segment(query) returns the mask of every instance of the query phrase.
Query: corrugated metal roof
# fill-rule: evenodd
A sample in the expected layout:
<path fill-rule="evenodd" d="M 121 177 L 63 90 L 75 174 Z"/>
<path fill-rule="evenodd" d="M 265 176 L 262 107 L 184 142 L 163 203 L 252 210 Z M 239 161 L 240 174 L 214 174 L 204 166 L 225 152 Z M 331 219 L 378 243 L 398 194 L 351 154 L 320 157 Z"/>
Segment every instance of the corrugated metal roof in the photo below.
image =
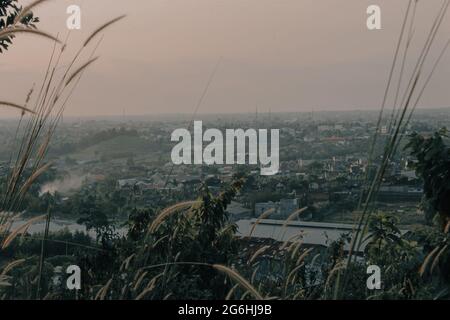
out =
<path fill-rule="evenodd" d="M 260 220 L 252 233 L 252 237 L 273 239 L 281 242 L 297 240 L 301 238 L 303 243 L 309 245 L 328 246 L 333 242 L 340 239 L 343 235 L 347 234 L 352 235 L 354 227 L 353 225 L 345 224 L 326 223 L 314 222 L 292 221 L 288 223 L 284 226 L 285 221 L 281 220 L 273 220 L 267 219 L 265 220 Z M 237 222 L 238 228 L 238 234 L 242 236 L 248 236 L 257 219 L 253 219 L 249 220 L 241 220 Z M 360 247 L 360 251 L 364 251 L 365 243 Z M 345 250 L 349 250 L 349 246 L 347 243 L 344 248 Z"/>

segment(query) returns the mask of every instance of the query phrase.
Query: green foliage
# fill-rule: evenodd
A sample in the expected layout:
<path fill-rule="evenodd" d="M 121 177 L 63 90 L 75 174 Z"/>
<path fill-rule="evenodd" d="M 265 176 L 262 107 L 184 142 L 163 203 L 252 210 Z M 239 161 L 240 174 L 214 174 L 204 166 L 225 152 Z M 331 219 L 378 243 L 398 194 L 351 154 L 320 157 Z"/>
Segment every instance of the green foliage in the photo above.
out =
<path fill-rule="evenodd" d="M 110 241 L 116 236 L 115 229 L 114 225 L 111 224 L 108 217 L 108 213 L 106 212 L 104 207 L 100 206 L 97 200 L 98 195 L 94 194 L 90 194 L 83 198 L 79 207 L 79 213 L 81 217 L 78 219 L 77 223 L 84 224 L 86 227 L 87 231 L 94 230 L 98 241 L 105 245 Z"/>
<path fill-rule="evenodd" d="M 422 283 L 418 271 L 423 261 L 424 256 L 422 253 L 420 245 L 415 240 L 410 240 L 405 236 L 401 232 L 397 226 L 398 220 L 396 217 L 382 213 L 371 216 L 369 223 L 369 234 L 367 238 L 368 242 L 366 249 L 366 260 L 368 265 L 378 265 L 383 271 L 383 284 L 384 290 L 376 294 L 373 298 L 384 299 L 400 299 L 413 298 L 415 294 L 416 286 Z"/>
<path fill-rule="evenodd" d="M 230 265 L 237 253 L 238 245 L 234 236 L 237 225 L 230 223 L 226 212 L 226 208 L 242 186 L 244 180 L 237 180 L 228 189 L 216 197 L 211 194 L 206 186 L 202 187 L 199 205 L 194 206 L 187 212 L 182 211 L 166 220 L 157 231 L 149 235 L 148 239 L 153 245 L 153 251 L 142 253 L 146 259 L 142 265 L 152 265 L 172 261 L 185 261 L 203 264 L 219 264 Z M 224 276 L 211 268 L 196 265 L 171 266 L 165 269 L 165 284 L 159 293 L 155 291 L 155 297 L 161 298 L 170 291 L 172 299 L 185 297 L 185 292 L 190 292 L 190 298 L 210 298 L 214 299 L 223 298 L 231 287 Z"/>
<path fill-rule="evenodd" d="M 140 209 L 134 208 L 131 212 L 128 219 L 126 225 L 128 228 L 128 233 L 127 235 L 129 239 L 133 241 L 137 241 L 142 240 L 149 225 L 154 216 L 153 210 L 149 209 Z"/>
<path fill-rule="evenodd" d="M 64 232 L 50 235 L 46 242 L 46 256 L 42 277 L 42 295 L 56 299 L 74 299 L 74 295 L 58 286 L 52 285 L 55 267 L 76 264 L 82 269 L 83 286 L 76 299 L 93 299 L 100 296 L 104 299 L 222 299 L 228 296 L 234 299 L 250 298 L 249 293 L 230 278 L 214 269 L 211 265 L 218 264 L 231 267 L 245 278 L 263 297 L 276 297 L 284 299 L 330 299 L 335 297 L 335 292 L 342 275 L 340 271 L 345 263 L 346 250 L 351 240 L 350 234 L 344 235 L 337 241 L 330 242 L 326 248 L 309 248 L 302 245 L 302 236 L 289 242 L 253 246 L 250 239 L 236 237 L 236 225 L 230 221 L 226 211 L 227 206 L 243 187 L 244 181 L 240 179 L 233 183 L 223 192 L 215 197 L 204 185 L 200 191 L 200 196 L 194 204 L 176 206 L 157 212 L 147 208 L 135 208 L 130 210 L 127 226 L 128 233 L 121 237 L 102 234 L 103 229 L 112 226 L 96 202 L 97 194 L 85 195 L 80 206 L 84 213 L 86 225 L 100 233 L 101 248 L 86 235 Z M 426 256 L 437 246 L 444 246 L 447 242 L 447 235 L 431 228 L 421 230 L 411 234 L 404 234 L 398 229 L 396 217 L 381 213 L 373 216 L 368 225 L 369 229 L 363 259 L 351 263 L 348 267 L 353 277 L 340 297 L 344 299 L 400 299 L 431 298 L 440 295 L 446 287 L 444 282 L 435 283 L 435 278 L 420 277 L 419 271 Z M 2 291 L 6 298 L 34 298 L 36 287 L 35 281 L 41 242 L 38 234 L 21 240 L 16 239 L 9 250 L 4 252 L 9 261 L 25 257 L 26 261 L 11 272 L 13 288 L 7 287 Z M 372 291 L 366 289 L 366 266 L 374 263 L 382 269 L 382 290 Z M 440 259 L 446 264 L 447 258 L 443 254 Z"/>
<path fill-rule="evenodd" d="M 431 138 L 426 138 L 416 133 L 412 135 L 410 141 L 406 147 L 411 150 L 411 154 L 417 158 L 417 162 L 414 166 L 418 175 L 424 180 L 424 189 L 425 201 L 428 202 L 433 212 L 427 216 L 430 221 L 434 212 L 439 213 L 442 226 L 444 228 L 450 217 L 450 149 L 443 139 L 447 138 L 447 129 L 444 128 L 437 132 Z"/>

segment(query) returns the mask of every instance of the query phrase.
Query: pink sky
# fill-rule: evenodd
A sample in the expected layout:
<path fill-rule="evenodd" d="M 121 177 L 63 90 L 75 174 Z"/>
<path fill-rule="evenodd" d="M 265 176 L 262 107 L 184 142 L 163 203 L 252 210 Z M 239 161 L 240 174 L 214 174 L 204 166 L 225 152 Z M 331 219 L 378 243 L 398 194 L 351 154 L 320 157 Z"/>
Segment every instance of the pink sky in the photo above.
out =
<path fill-rule="evenodd" d="M 66 7 L 71 4 L 82 5 L 82 30 L 74 33 L 72 45 L 76 46 L 94 29 L 103 22 L 122 13 L 129 14 L 126 19 L 108 30 L 99 52 L 101 58 L 85 75 L 65 114 L 81 116 L 122 114 L 125 108 L 127 114 L 178 113 L 191 113 L 215 64 L 222 56 L 222 62 L 199 113 L 253 112 L 257 104 L 260 111 L 310 111 L 313 107 L 317 110 L 369 109 L 379 107 L 406 5 L 405 0 L 142 0 L 52 0 L 34 11 L 41 18 L 40 29 L 65 35 Z M 11 50 L 0 56 L 0 98 L 4 100 L 22 103 L 30 87 L 41 80 L 52 46 L 52 42 L 20 34 Z M 421 104 L 428 107 L 449 106 L 450 52 L 444 59 Z M 441 0 L 427 0 L 420 4 L 413 53 L 417 54 L 419 46 L 440 4 Z M 366 27 L 366 7 L 376 3 L 382 7 L 382 31 L 369 31 Z M 438 52 L 447 40 L 450 23 L 450 17 L 446 17 L 433 52 Z M 1 109 L 0 116 L 14 115 L 18 112 Z"/>

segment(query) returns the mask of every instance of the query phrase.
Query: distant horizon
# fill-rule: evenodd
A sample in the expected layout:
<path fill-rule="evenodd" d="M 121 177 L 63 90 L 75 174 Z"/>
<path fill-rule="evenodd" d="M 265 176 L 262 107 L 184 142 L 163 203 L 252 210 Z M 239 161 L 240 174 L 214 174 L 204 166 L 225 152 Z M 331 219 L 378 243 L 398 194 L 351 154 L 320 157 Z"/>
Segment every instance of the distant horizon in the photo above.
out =
<path fill-rule="evenodd" d="M 174 113 L 161 113 L 123 114 L 75 115 L 64 115 L 62 119 L 97 119 L 120 118 L 151 117 L 182 117 L 186 116 L 189 121 L 193 114 L 185 113 Z M 292 111 L 284 110 L 278 111 L 258 110 L 258 115 L 263 115 L 292 114 L 304 114 L 308 115 L 313 113 L 318 114 L 327 112 L 328 113 L 349 113 L 353 112 L 364 113 L 379 113 L 381 108 L 370 108 L 368 109 L 340 109 L 336 110 L 322 109 L 316 109 L 308 111 Z M 253 112 L 234 112 L 224 113 L 202 112 L 197 112 L 197 116 L 223 116 L 246 115 L 256 115 L 256 110 Z M 417 107 L 415 112 L 422 112 L 427 111 L 434 112 L 447 110 L 450 111 L 450 106 L 446 106 L 444 107 Z M 0 120 L 16 120 L 20 118 L 20 113 L 16 116 L 12 116 L 0 117 Z M 384 116 L 389 116 L 392 109 L 384 109 Z"/>
<path fill-rule="evenodd" d="M 216 66 L 217 68 L 199 109 L 200 114 L 235 113 L 252 113 L 257 107 L 262 114 L 270 109 L 274 112 L 310 112 L 312 105 L 317 111 L 369 109 L 378 108 L 382 100 L 408 1 L 378 0 L 382 15 L 382 30 L 367 30 L 367 6 L 374 4 L 372 0 L 329 0 L 325 1 L 307 0 L 234 0 L 222 1 L 200 0 L 166 0 L 111 2 L 107 0 L 86 1 L 80 0 L 48 1 L 35 9 L 35 14 L 40 18 L 39 29 L 64 38 L 68 31 L 66 27 L 68 5 L 80 5 L 82 13 L 81 30 L 73 30 L 62 64 L 69 63 L 69 56 L 98 26 L 114 17 L 125 14 L 126 18 L 105 31 L 104 38 L 96 53 L 101 58 L 90 66 L 68 104 L 64 116 L 121 116 L 126 105 L 126 114 L 136 116 L 144 114 L 191 114 Z M 34 83 L 38 88 L 54 44 L 50 41 L 22 34 L 17 36 L 9 50 L 1 54 L 0 66 L 1 78 L 2 100 L 22 104 Z M 418 4 L 414 35 L 410 44 L 405 79 L 409 76 L 440 5 L 437 1 L 423 1 Z M 441 106 L 450 103 L 450 91 L 446 88 L 450 75 L 450 53 L 443 58 L 420 102 L 424 106 Z M 445 19 L 424 68 L 425 75 L 447 40 L 446 30 L 450 30 L 450 19 Z M 0 116 L 11 115 L 16 116 L 17 112 L 1 108 Z M 392 91 L 385 107 L 393 106 Z"/>

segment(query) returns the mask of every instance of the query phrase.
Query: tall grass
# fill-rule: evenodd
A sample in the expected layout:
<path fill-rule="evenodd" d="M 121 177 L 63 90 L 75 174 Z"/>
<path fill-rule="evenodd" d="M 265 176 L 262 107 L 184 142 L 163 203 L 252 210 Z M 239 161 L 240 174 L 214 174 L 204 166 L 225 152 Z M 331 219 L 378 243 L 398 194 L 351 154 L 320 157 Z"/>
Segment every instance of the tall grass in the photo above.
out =
<path fill-rule="evenodd" d="M 93 58 L 101 39 L 93 46 L 90 46 L 106 28 L 121 20 L 124 16 L 117 17 L 103 24 L 89 35 L 72 58 L 66 56 L 70 31 L 63 42 L 58 36 L 54 36 L 39 30 L 25 28 L 18 26 L 19 21 L 37 6 L 43 4 L 47 0 L 37 0 L 26 6 L 16 18 L 13 25 L 0 30 L 0 38 L 14 34 L 27 33 L 47 38 L 53 40 L 53 48 L 41 83 L 37 95 L 33 95 L 35 89 L 31 89 L 24 105 L 0 100 L 0 105 L 19 109 L 22 113 L 16 132 L 23 132 L 20 138 L 16 137 L 17 149 L 10 159 L 9 165 L 10 169 L 0 199 L 0 249 L 6 249 L 18 235 L 25 233 L 29 226 L 42 217 L 31 219 L 15 230 L 11 230 L 12 222 L 18 217 L 23 204 L 24 197 L 32 184 L 45 172 L 52 166 L 51 162 L 46 162 L 46 156 L 51 140 L 60 121 L 64 111 L 79 82 L 87 68 L 99 58 Z M 44 246 L 48 233 L 47 231 L 42 241 L 43 247 L 41 258 L 39 275 L 41 276 L 44 251 Z M 67 57 L 71 62 L 68 66 L 62 63 Z M 50 216 L 47 214 L 47 230 L 50 222 Z M 82 57 L 86 51 L 87 59 Z M 25 119 L 24 125 L 21 120 Z"/>
<path fill-rule="evenodd" d="M 358 251 L 362 243 L 363 236 L 367 231 L 371 213 L 371 205 L 376 197 L 387 169 L 391 161 L 395 156 L 399 144 L 416 108 L 436 69 L 441 59 L 448 47 L 448 41 L 431 70 L 427 71 L 425 67 L 430 51 L 434 44 L 437 35 L 448 10 L 450 1 L 444 0 L 433 22 L 421 51 L 416 61 L 402 98 L 399 108 L 395 108 L 398 100 L 398 93 L 395 94 L 394 104 L 391 113 L 396 115 L 391 118 L 391 129 L 385 143 L 383 154 L 374 178 L 369 184 L 369 188 L 364 188 L 361 195 L 362 213 L 356 225 L 349 252 L 342 282 L 335 285 L 341 289 L 337 291 L 335 298 L 343 297 L 349 277 L 348 267 L 351 262 L 356 260 L 355 251 Z M 388 95 L 391 89 L 393 75 L 397 66 L 398 61 L 399 49 L 404 41 L 405 27 L 409 18 L 410 20 L 409 34 L 406 40 L 404 57 L 400 67 L 399 82 L 397 85 L 397 92 L 401 86 L 405 70 L 405 65 L 408 55 L 407 53 L 413 38 L 413 30 L 416 13 L 416 8 L 417 2 L 414 3 L 414 8 L 412 16 L 410 16 L 412 1 L 409 1 L 399 38 L 388 80 L 384 96 L 370 153 L 370 157 L 369 166 L 374 157 L 374 151 Z M 423 77 L 428 73 L 428 75 L 423 82 L 421 82 Z M 363 193 L 366 189 L 367 194 Z"/>

